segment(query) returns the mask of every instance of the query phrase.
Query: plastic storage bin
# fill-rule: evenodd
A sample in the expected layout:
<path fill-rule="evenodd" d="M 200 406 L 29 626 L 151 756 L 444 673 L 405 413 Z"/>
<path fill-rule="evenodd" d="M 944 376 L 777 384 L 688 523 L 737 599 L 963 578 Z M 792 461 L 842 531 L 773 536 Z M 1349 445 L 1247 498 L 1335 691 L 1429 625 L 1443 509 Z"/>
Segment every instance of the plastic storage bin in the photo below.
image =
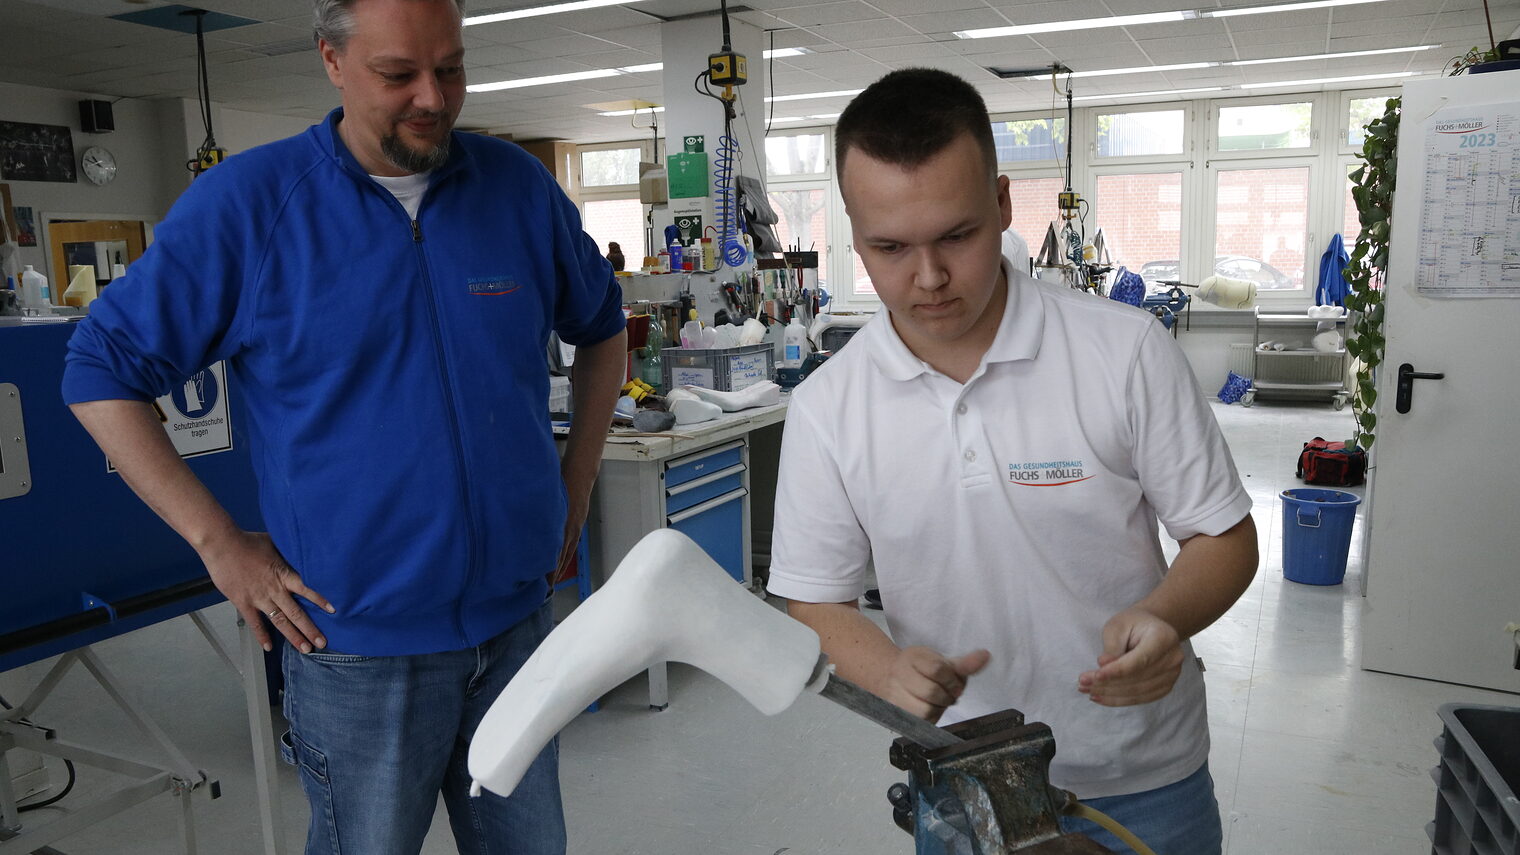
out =
<path fill-rule="evenodd" d="M 775 373 L 775 356 L 773 344 L 761 343 L 754 345 L 709 349 L 685 348 L 665 348 L 661 350 L 666 390 L 683 385 L 691 385 L 721 391 L 738 391 L 760 382 L 771 380 Z"/>
<path fill-rule="evenodd" d="M 1446 703 L 1439 710 L 1444 732 L 1434 743 L 1440 755 L 1439 765 L 1431 771 L 1438 787 L 1435 818 L 1426 828 L 1436 855 L 1520 855 L 1520 801 L 1515 793 L 1520 789 L 1520 708 Z"/>
<path fill-rule="evenodd" d="M 1283 508 L 1283 571 L 1285 579 L 1303 584 L 1320 585 L 1340 585 L 1344 579 L 1356 509 L 1362 500 L 1353 494 L 1335 490 L 1313 489 L 1293 489 L 1281 492 Z"/>

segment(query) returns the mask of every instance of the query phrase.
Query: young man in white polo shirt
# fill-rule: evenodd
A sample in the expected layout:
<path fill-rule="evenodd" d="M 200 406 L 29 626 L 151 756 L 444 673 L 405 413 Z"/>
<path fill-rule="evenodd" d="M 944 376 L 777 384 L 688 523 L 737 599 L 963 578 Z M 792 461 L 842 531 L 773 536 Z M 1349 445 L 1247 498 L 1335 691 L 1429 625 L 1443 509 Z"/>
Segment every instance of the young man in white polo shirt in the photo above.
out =
<path fill-rule="evenodd" d="M 790 600 L 790 614 L 817 630 L 841 675 L 931 721 L 957 721 L 1012 707 L 1052 726 L 1057 741 L 1052 780 L 1131 827 L 1155 850 L 1173 855 L 1220 852 L 1220 822 L 1206 763 L 1209 741 L 1202 676 L 1186 639 L 1219 618 L 1250 584 L 1258 560 L 1249 501 L 1215 422 L 1179 349 L 1153 317 L 1127 306 L 1036 281 L 1001 257 L 1001 234 L 1012 219 L 1007 177 L 999 177 L 986 106 L 971 85 L 945 72 L 911 68 L 886 75 L 851 102 L 836 128 L 836 163 L 855 243 L 885 309 L 853 341 L 796 390 L 786 424 L 769 590 Z M 855 607 L 873 562 L 891 638 Z M 1168 568 L 1158 537 L 1158 519 L 1182 549 Z M 1130 850 L 1088 823 L 1070 824 L 1121 853 Z"/>

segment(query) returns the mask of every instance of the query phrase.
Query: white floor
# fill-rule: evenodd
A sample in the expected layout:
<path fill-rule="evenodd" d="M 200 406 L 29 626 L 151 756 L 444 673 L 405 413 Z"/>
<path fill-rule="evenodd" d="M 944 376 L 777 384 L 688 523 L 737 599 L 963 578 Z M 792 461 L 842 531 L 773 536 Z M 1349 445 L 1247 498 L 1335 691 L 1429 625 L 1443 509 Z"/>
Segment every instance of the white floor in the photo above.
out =
<path fill-rule="evenodd" d="M 1283 581 L 1278 492 L 1296 485 L 1291 464 L 1302 442 L 1317 435 L 1340 440 L 1351 433 L 1350 415 L 1321 406 L 1259 404 L 1253 408 L 1213 404 L 1254 498 L 1264 564 L 1252 588 L 1221 621 L 1195 639 L 1206 664 L 1213 740 L 1212 762 L 1230 855 L 1262 853 L 1417 853 L 1431 850 L 1422 828 L 1433 817 L 1436 708 L 1448 700 L 1520 705 L 1512 695 L 1361 671 L 1359 661 L 1359 553 L 1344 586 L 1314 588 Z M 807 697 L 781 716 L 766 719 L 713 678 L 680 666 L 672 668 L 670 709 L 656 714 L 646 708 L 643 682 L 634 681 L 611 693 L 600 712 L 580 717 L 562 735 L 563 778 L 572 853 L 652 855 L 912 852 L 911 840 L 892 825 L 884 792 L 900 775 L 887 764 L 888 733 L 821 699 Z M 239 684 L 183 618 L 97 646 L 102 658 L 130 682 L 146 709 L 167 728 L 187 754 L 221 782 L 222 798 L 197 805 L 196 829 L 203 852 L 230 855 L 262 853 Z M 72 674 L 34 718 L 69 740 L 130 752 L 137 743 L 129 724 L 82 674 Z M 176 814 L 171 798 L 163 797 L 55 844 L 69 854 L 156 855 L 175 852 Z M 285 852 L 300 852 L 307 812 L 293 770 L 281 767 Z M 23 815 L 29 824 L 64 816 L 118 778 L 83 769 L 76 790 L 57 807 Z M 454 852 L 441 809 L 424 852 Z M 35 667 L 0 681 L 8 697 L 40 675 Z M 224 604 L 209 613 L 231 639 L 231 612 Z"/>

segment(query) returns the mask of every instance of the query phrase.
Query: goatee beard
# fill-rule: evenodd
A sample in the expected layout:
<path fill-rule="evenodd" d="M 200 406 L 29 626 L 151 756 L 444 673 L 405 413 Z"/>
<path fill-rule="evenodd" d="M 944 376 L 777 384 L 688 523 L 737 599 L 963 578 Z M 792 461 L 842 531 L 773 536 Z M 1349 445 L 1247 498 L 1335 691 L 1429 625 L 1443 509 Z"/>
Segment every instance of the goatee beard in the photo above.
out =
<path fill-rule="evenodd" d="M 447 161 L 450 151 L 451 135 L 446 135 L 440 143 L 425 151 L 419 151 L 407 146 L 395 132 L 382 136 L 381 144 L 382 152 L 393 165 L 409 173 L 428 172 L 441 166 Z"/>

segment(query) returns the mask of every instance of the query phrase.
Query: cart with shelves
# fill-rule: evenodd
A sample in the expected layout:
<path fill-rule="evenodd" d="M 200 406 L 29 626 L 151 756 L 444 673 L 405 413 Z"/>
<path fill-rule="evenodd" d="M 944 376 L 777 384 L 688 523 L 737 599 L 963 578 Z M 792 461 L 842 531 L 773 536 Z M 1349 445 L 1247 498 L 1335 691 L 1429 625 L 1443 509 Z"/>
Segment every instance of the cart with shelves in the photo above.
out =
<path fill-rule="evenodd" d="M 1249 407 L 1260 393 L 1298 397 L 1309 396 L 1327 396 L 1335 410 L 1343 409 L 1351 394 L 1347 381 L 1349 356 L 1345 344 L 1348 316 L 1344 310 L 1339 317 L 1325 318 L 1312 317 L 1305 311 L 1264 310 L 1257 306 L 1253 333 L 1252 387 L 1242 398 L 1241 403 Z M 1335 351 L 1323 351 L 1313 347 L 1312 341 L 1322 323 L 1331 323 L 1338 340 Z M 1289 346 L 1281 351 L 1265 347 L 1274 341 L 1286 341 Z"/>

